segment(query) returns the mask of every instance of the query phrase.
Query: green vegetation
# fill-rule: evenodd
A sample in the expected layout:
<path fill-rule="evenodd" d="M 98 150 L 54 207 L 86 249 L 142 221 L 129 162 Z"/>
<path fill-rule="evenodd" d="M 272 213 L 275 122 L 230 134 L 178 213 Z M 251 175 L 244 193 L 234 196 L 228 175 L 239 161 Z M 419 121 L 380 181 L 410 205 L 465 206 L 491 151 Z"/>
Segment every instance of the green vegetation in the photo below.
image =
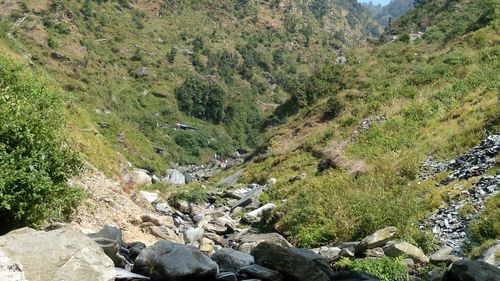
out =
<path fill-rule="evenodd" d="M 379 33 L 380 28 L 365 12 L 347 1 L 325 5 L 324 1 L 291 1 L 286 7 L 263 1 L 128 1 L 66 1 L 52 0 L 39 3 L 27 1 L 12 5 L 10 15 L 0 16 L 1 45 L 7 45 L 32 55 L 35 69 L 47 71 L 73 97 L 71 107 L 78 114 L 70 116 L 71 135 L 78 147 L 88 160 L 109 174 L 117 174 L 125 158 L 136 166 L 153 171 L 164 171 L 172 161 L 181 164 L 205 162 L 215 153 L 228 157 L 237 148 L 253 149 L 262 143 L 261 132 L 262 120 L 272 113 L 273 105 L 290 98 L 290 88 L 284 82 L 307 76 L 319 69 L 324 61 L 331 61 L 339 54 L 330 47 L 350 44 Z M 192 133 L 192 137 L 180 136 L 174 127 L 178 122 L 202 129 Z M 27 15 L 24 25 L 12 32 L 16 42 L 4 35 L 13 26 L 14 21 Z M 192 79 L 199 81 L 203 86 L 191 94 Z M 287 33 L 287 19 L 292 19 L 296 33 Z M 322 29 L 321 24 L 326 22 L 336 30 Z M 332 34 L 347 31 L 345 36 L 339 39 Z M 154 147 L 164 148 L 166 153 L 156 154 Z M 103 156 L 94 151 L 107 151 Z M 346 22 L 344 15 L 348 15 L 351 20 Z M 182 139 L 191 139 L 186 145 Z"/>
<path fill-rule="evenodd" d="M 422 182 L 417 178 L 422 163 L 430 153 L 439 160 L 448 160 L 468 150 L 489 134 L 500 131 L 500 114 L 498 105 L 499 39 L 496 29 L 498 20 L 494 19 L 476 26 L 481 13 L 476 13 L 485 2 L 456 1 L 466 3 L 458 13 L 447 13 L 441 1 L 432 1 L 394 23 L 394 32 L 407 39 L 374 44 L 369 47 L 353 50 L 347 53 L 348 64 L 328 70 L 328 65 L 324 68 L 336 82 L 323 84 L 322 71 L 295 84 L 309 85 L 304 89 L 314 89 L 309 96 L 306 91 L 291 91 L 293 99 L 302 103 L 287 102 L 281 105 L 270 119 L 270 124 L 283 124 L 267 129 L 266 153 L 247 163 L 243 179 L 247 182 L 264 182 L 274 176 L 279 182 L 267 191 L 273 203 L 288 200 L 277 209 L 284 215 L 278 224 L 280 231 L 288 235 L 293 242 L 301 246 L 316 246 L 360 239 L 381 227 L 394 224 L 400 231 L 400 237 L 430 251 L 434 248 L 432 236 L 412 226 L 444 203 L 460 198 L 460 192 L 450 186 L 436 188 L 436 183 L 448 174 L 438 174 L 437 178 Z M 479 241 L 500 236 L 494 231 L 493 215 L 488 216 L 473 225 Z M 363 119 L 372 116 L 384 116 L 386 121 L 371 124 L 370 128 L 349 139 Z M 429 29 L 422 39 L 412 40 L 407 36 L 420 21 Z M 319 161 L 326 158 L 332 159 L 335 165 L 319 174 L 316 170 Z M 323 118 L 337 102 L 343 107 L 331 118 Z M 288 179 L 305 172 L 306 179 L 292 182 Z M 454 28 L 445 29 L 451 25 L 476 27 L 459 31 Z M 437 29 L 443 30 L 444 36 L 435 39 L 432 33 Z M 465 208 L 463 216 L 475 211 Z M 453 183 L 468 185 L 467 180 Z M 438 13 L 440 18 L 428 17 Z"/>
<path fill-rule="evenodd" d="M 340 260 L 336 262 L 334 266 L 340 269 L 348 270 L 352 270 L 364 272 L 371 274 L 377 277 L 382 281 L 406 281 L 409 279 L 407 270 L 402 257 L 394 258 L 386 257 L 374 259 L 368 258 L 351 260 L 345 257 Z"/>
<path fill-rule="evenodd" d="M 468 236 L 472 242 L 479 245 L 493 239 L 498 239 L 500 236 L 500 194 L 497 195 L 487 200 L 486 208 L 483 214 L 477 219 L 472 222 L 469 227 L 469 231 Z"/>
<path fill-rule="evenodd" d="M 75 175 L 80 169 L 82 164 L 78 156 L 63 142 L 65 118 L 61 94 L 49 88 L 41 81 L 32 76 L 29 70 L 4 57 L 0 57 L 0 125 L 0 182 L 0 214 L 2 221 L 0 228 L 0 234 L 21 226 L 37 226 L 50 216 L 58 216 L 63 219 L 68 219 L 74 209 L 84 196 L 84 192 L 80 188 L 68 186 L 66 182 L 69 177 Z"/>

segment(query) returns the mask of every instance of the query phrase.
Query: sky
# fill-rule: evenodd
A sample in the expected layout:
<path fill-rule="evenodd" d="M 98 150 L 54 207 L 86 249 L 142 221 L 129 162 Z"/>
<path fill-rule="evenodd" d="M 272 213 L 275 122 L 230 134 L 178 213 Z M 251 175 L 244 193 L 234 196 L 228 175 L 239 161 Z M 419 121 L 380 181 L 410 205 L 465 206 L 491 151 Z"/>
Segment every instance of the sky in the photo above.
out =
<path fill-rule="evenodd" d="M 389 3 L 391 1 L 389 0 L 358 0 L 358 2 L 365 3 L 373 2 L 371 3 L 375 4 L 380 4 L 385 5 Z"/>

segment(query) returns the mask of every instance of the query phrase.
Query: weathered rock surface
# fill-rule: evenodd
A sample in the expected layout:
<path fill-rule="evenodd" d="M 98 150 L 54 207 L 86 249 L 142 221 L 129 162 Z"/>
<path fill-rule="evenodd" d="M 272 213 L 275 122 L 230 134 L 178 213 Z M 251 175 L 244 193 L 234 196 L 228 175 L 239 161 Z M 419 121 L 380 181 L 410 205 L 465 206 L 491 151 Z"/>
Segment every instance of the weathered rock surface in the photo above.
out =
<path fill-rule="evenodd" d="M 158 193 L 154 192 L 142 191 L 141 189 L 140 193 L 149 203 L 153 203 L 153 202 L 157 201 L 159 196 Z"/>
<path fill-rule="evenodd" d="M 463 260 L 451 264 L 447 271 L 443 276 L 442 281 L 494 281 L 499 280 L 500 274 L 500 269 L 494 266 L 487 263 L 481 261 Z"/>
<path fill-rule="evenodd" d="M 253 278 L 257 278 L 266 281 L 279 281 L 283 280 L 283 276 L 282 274 L 278 272 L 265 267 L 261 266 L 257 264 L 253 264 L 241 268 L 239 272 Z"/>
<path fill-rule="evenodd" d="M 248 254 L 243 253 L 229 248 L 225 248 L 220 250 L 213 254 L 211 258 L 218 264 L 221 272 L 229 272 L 238 273 L 240 268 L 254 263 L 254 257 Z"/>
<path fill-rule="evenodd" d="M 334 277 L 335 273 L 326 259 L 320 255 L 313 252 L 312 250 L 300 248 L 289 248 L 289 249 L 292 253 L 300 255 L 311 261 L 317 265 L 320 269 L 320 270 L 324 272 L 327 277 L 331 279 Z"/>
<path fill-rule="evenodd" d="M 284 237 L 277 233 L 265 233 L 263 234 L 249 234 L 245 235 L 240 238 L 240 243 L 238 249 L 240 251 L 248 254 L 251 253 L 251 250 L 261 243 L 265 242 L 277 245 L 284 247 L 289 247 L 287 248 L 293 247 Z"/>
<path fill-rule="evenodd" d="M 387 245 L 387 246 L 383 248 L 384 252 L 387 256 L 394 257 L 402 256 L 410 258 L 415 262 L 422 263 L 428 263 L 429 259 L 424 253 L 421 249 L 407 242 L 398 242 L 396 243 L 391 243 Z"/>
<path fill-rule="evenodd" d="M 152 184 L 152 180 L 151 176 L 148 175 L 147 171 L 139 169 L 137 169 L 130 172 L 131 179 L 133 184 L 134 184 L 138 186 L 144 185 L 142 186 L 147 186 Z"/>
<path fill-rule="evenodd" d="M 355 252 L 353 252 L 357 255 L 361 254 L 368 249 L 379 247 L 384 245 L 396 234 L 397 230 L 395 227 L 387 227 L 383 229 L 381 229 L 370 235 L 364 238 L 355 248 Z"/>
<path fill-rule="evenodd" d="M 341 281 L 378 281 L 380 280 L 376 277 L 372 275 L 363 272 L 351 271 L 343 271 L 341 272 L 336 272 L 332 279 L 330 280 Z"/>
<path fill-rule="evenodd" d="M 252 254 L 254 257 L 257 264 L 279 272 L 284 276 L 285 280 L 296 281 L 308 281 L 312 280 L 321 281 L 328 281 L 330 280 L 326 274 L 312 261 L 302 255 L 280 246 L 266 242 L 260 244 L 252 250 Z"/>
<path fill-rule="evenodd" d="M 93 240 L 85 235 L 71 228 L 63 228 L 47 232 L 24 228 L 8 233 L 0 238 L 0 251 L 4 252 L 12 261 L 21 265 L 24 271 L 27 280 L 34 281 L 44 281 L 48 280 L 61 281 L 78 281 L 83 280 L 110 281 L 115 279 L 115 271 L 113 263 Z M 48 257 L 41 262 L 42 257 Z"/>
<path fill-rule="evenodd" d="M 22 266 L 14 262 L 9 258 L 0 250 L 0 280 L 17 281 L 26 281 L 23 270 L 22 271 Z"/>
<path fill-rule="evenodd" d="M 175 169 L 168 169 L 165 174 L 163 178 L 160 180 L 173 184 L 178 185 L 182 185 L 186 184 L 186 179 L 185 175 L 181 172 Z"/>
<path fill-rule="evenodd" d="M 135 261 L 134 272 L 148 276 L 153 280 L 162 281 L 171 281 L 198 280 L 202 281 L 207 280 L 215 280 L 218 273 L 218 268 L 217 264 L 204 254 L 193 247 L 173 243 L 167 241 L 160 241 L 141 251 Z"/>

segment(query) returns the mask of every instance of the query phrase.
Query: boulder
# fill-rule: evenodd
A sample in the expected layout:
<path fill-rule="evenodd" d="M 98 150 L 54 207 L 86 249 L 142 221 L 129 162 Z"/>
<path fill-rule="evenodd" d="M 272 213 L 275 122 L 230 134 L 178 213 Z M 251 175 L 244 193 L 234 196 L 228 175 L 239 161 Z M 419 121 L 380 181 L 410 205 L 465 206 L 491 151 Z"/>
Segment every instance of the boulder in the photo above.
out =
<path fill-rule="evenodd" d="M 0 252 L 0 280 L 19 281 L 26 281 L 22 267 L 18 264 L 14 262 L 9 258 L 1 251 Z"/>
<path fill-rule="evenodd" d="M 341 258 L 340 254 L 341 250 L 339 247 L 330 247 L 324 246 L 319 248 L 314 249 L 312 250 L 316 253 L 327 259 L 329 262 L 333 262 Z"/>
<path fill-rule="evenodd" d="M 117 241 L 109 239 L 103 238 L 95 238 L 94 241 L 102 248 L 104 252 L 113 262 L 116 267 L 123 268 L 127 270 L 131 270 L 132 266 L 132 264 L 126 259 L 124 255 L 121 254 L 121 247 L 119 243 Z"/>
<path fill-rule="evenodd" d="M 263 213 L 270 211 L 276 208 L 276 205 L 272 203 L 267 203 L 259 208 L 252 211 L 244 215 L 243 214 L 242 220 L 248 222 L 248 223 L 252 223 L 260 221 L 262 217 Z"/>
<path fill-rule="evenodd" d="M 238 207 L 245 207 L 251 204 L 255 204 L 260 201 L 259 200 L 259 196 L 263 191 L 263 186 L 258 185 L 254 185 L 254 187 L 249 191 L 239 200 L 232 206 L 232 210 Z"/>
<path fill-rule="evenodd" d="M 243 235 L 240 239 L 240 244 L 238 248 L 239 251 L 249 254 L 252 250 L 256 246 L 263 242 L 265 242 L 277 245 L 288 248 L 293 247 L 284 237 L 277 233 L 266 233 L 264 234 L 249 234 Z"/>
<path fill-rule="evenodd" d="M 318 265 L 303 255 L 289 249 L 271 243 L 263 242 L 253 249 L 251 253 L 254 257 L 257 264 L 279 272 L 283 275 L 285 280 L 296 281 L 307 281 L 311 280 L 320 281 L 330 281 L 329 277 L 324 273 Z"/>
<path fill-rule="evenodd" d="M 422 276 L 425 280 L 430 281 L 441 281 L 447 269 L 439 267 L 427 272 Z"/>
<path fill-rule="evenodd" d="M 0 250 L 10 259 L 22 267 L 27 280 L 34 281 L 44 281 L 48 280 L 61 281 L 76 281 L 85 280 L 108 281 L 114 280 L 115 276 L 115 271 L 113 263 L 110 258 L 106 256 L 100 247 L 90 238 L 78 231 L 71 228 L 62 228 L 48 232 L 40 231 L 25 228 L 20 230 L 14 231 L 0 237 Z"/>
<path fill-rule="evenodd" d="M 106 225 L 98 232 L 93 234 L 89 234 L 88 236 L 93 239 L 102 238 L 117 241 L 120 245 L 124 245 L 122 231 L 118 228 L 114 226 L 110 225 Z"/>
<path fill-rule="evenodd" d="M 146 248 L 146 246 L 144 243 L 140 242 L 133 242 L 128 244 L 127 248 L 129 251 L 129 257 L 132 261 L 136 261 L 135 260 L 142 250 Z"/>
<path fill-rule="evenodd" d="M 149 203 L 153 203 L 157 201 L 159 196 L 158 193 L 154 192 L 142 191 L 140 191 L 140 193 L 144 199 L 145 198 Z"/>
<path fill-rule="evenodd" d="M 232 175 L 222 179 L 217 182 L 218 185 L 229 185 L 236 184 L 243 173 L 245 169 L 241 169 Z"/>
<path fill-rule="evenodd" d="M 334 280 L 333 278 L 335 274 L 329 263 L 325 258 L 320 255 L 313 252 L 312 250 L 299 248 L 289 248 L 289 249 L 292 253 L 301 255 L 307 259 L 313 262 L 324 272 L 326 276 L 332 280 Z"/>
<path fill-rule="evenodd" d="M 248 254 L 234 250 L 230 248 L 224 248 L 214 253 L 211 258 L 219 265 L 220 272 L 229 272 L 238 273 L 240 268 L 254 263 L 254 257 Z"/>
<path fill-rule="evenodd" d="M 240 273 L 248 276 L 253 278 L 257 278 L 266 281 L 279 281 L 283 280 L 283 276 L 281 273 L 256 264 L 252 264 L 252 265 L 245 266 L 240 269 Z"/>
<path fill-rule="evenodd" d="M 500 273 L 500 269 L 495 266 L 489 264 L 481 261 L 465 260 L 461 260 L 450 265 L 443 277 L 441 281 L 492 281 L 499 280 Z"/>
<path fill-rule="evenodd" d="M 175 169 L 168 169 L 166 172 L 166 173 L 162 180 L 163 181 L 173 184 L 178 185 L 182 185 L 186 184 L 186 180 L 185 175 L 181 172 Z"/>
<path fill-rule="evenodd" d="M 384 257 L 385 255 L 383 248 L 377 247 L 372 249 L 368 249 L 362 254 L 366 257 Z"/>
<path fill-rule="evenodd" d="M 492 265 L 500 266 L 500 241 L 497 241 L 496 245 L 494 245 L 488 249 L 484 252 L 482 254 L 479 258 L 479 260 L 488 263 Z"/>
<path fill-rule="evenodd" d="M 218 265 L 207 256 L 196 249 L 196 248 L 166 241 L 160 241 L 141 251 L 135 262 L 134 268 L 134 272 L 148 276 L 154 281 L 180 281 L 189 280 L 210 281 L 215 280 L 218 273 Z"/>
<path fill-rule="evenodd" d="M 137 186 L 148 186 L 152 184 L 152 180 L 151 176 L 148 175 L 147 171 L 141 169 L 137 169 L 130 172 L 132 183 Z"/>
<path fill-rule="evenodd" d="M 421 249 L 407 242 L 398 242 L 396 243 L 392 243 L 383 248 L 384 252 L 387 256 L 393 257 L 404 256 L 410 258 L 415 262 L 420 263 L 428 263 L 429 259 L 424 253 Z"/>
<path fill-rule="evenodd" d="M 357 255 L 361 254 L 368 249 L 379 247 L 384 245 L 396 234 L 397 230 L 395 227 L 386 227 L 386 228 L 379 230 L 372 234 L 366 237 L 355 247 L 355 251 L 353 252 Z"/>

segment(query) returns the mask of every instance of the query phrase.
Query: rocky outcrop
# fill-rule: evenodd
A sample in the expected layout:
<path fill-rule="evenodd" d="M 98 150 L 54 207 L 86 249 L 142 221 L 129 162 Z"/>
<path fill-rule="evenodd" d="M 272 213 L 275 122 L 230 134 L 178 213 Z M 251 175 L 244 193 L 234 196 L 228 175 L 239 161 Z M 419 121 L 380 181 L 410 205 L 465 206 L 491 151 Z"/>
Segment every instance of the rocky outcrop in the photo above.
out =
<path fill-rule="evenodd" d="M 379 247 L 384 245 L 397 233 L 397 229 L 394 227 L 387 227 L 385 228 L 377 231 L 369 236 L 365 237 L 356 247 L 355 249 L 355 253 L 356 255 L 360 255 L 365 251 L 368 249 L 373 249 L 371 248 Z"/>
<path fill-rule="evenodd" d="M 283 280 L 283 276 L 282 274 L 278 272 L 265 267 L 261 266 L 257 264 L 253 264 L 241 268 L 240 270 L 240 274 L 245 276 L 249 278 L 257 278 L 266 281 L 279 281 Z"/>
<path fill-rule="evenodd" d="M 0 237 L 0 249 L 6 256 L 16 263 L 22 266 L 27 280 L 34 281 L 44 281 L 48 280 L 63 281 L 76 281 L 85 280 L 108 281 L 114 280 L 115 276 L 115 271 L 113 263 L 93 240 L 78 231 L 68 227 L 66 227 L 47 232 L 25 228 L 13 231 L 4 236 Z M 43 263 L 39 260 L 43 257 L 50 257 L 43 259 Z"/>
<path fill-rule="evenodd" d="M 459 261 L 452 264 L 450 266 L 444 275 L 442 281 L 490 281 L 498 280 L 500 273 L 500 269 L 494 266 L 484 262 L 480 261 L 465 260 L 463 261 Z"/>
<path fill-rule="evenodd" d="M 207 280 L 215 280 L 218 273 L 218 265 L 207 256 L 195 248 L 166 241 L 159 241 L 153 245 L 142 250 L 135 261 L 134 272 L 148 276 L 154 281 L 169 281 L 198 280 L 202 281 Z"/>

